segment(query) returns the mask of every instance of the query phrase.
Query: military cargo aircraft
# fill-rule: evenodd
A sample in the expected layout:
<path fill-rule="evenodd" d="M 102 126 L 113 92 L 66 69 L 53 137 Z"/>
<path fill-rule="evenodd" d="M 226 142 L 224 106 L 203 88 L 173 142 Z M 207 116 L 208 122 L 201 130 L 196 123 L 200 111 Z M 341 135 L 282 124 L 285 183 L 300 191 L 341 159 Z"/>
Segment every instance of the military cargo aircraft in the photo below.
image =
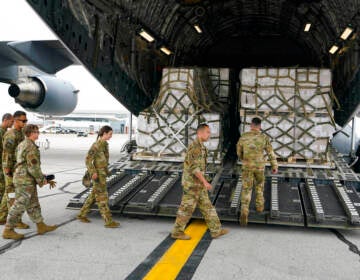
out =
<path fill-rule="evenodd" d="M 238 127 L 241 123 L 239 95 L 240 84 L 239 73 L 243 68 L 258 67 L 269 68 L 330 69 L 332 74 L 332 89 L 334 93 L 334 122 L 342 127 L 354 118 L 360 101 L 360 55 L 359 41 L 360 9 L 358 1 L 307 0 L 255 1 L 163 0 L 115 1 L 87 0 L 83 1 L 61 0 L 46 1 L 26 0 L 81 63 L 96 77 L 113 96 L 136 116 L 154 106 L 159 94 L 161 76 L 164 68 L 181 67 L 228 68 L 229 94 L 226 100 L 227 120 L 221 162 L 208 167 L 213 180 L 212 199 L 223 220 L 237 221 L 240 207 L 241 171 L 234 157 L 234 148 L 239 135 Z M 258 215 L 253 204 L 249 222 L 321 227 L 360 228 L 360 217 L 359 178 L 349 167 L 345 158 L 338 154 L 334 147 L 330 147 L 331 163 L 328 167 L 314 166 L 310 161 L 281 166 L 279 175 L 273 177 L 267 172 L 266 193 L 267 202 L 265 214 Z M 155 156 L 141 160 L 131 160 L 126 156 L 121 160 L 113 164 L 113 173 L 108 179 L 111 210 L 115 212 L 131 214 L 174 216 L 180 200 L 181 192 L 180 180 L 181 163 L 168 161 L 155 161 Z M 88 193 L 88 189 L 69 202 L 69 208 L 80 208 Z M 180 133 L 169 130 L 174 140 Z M 354 130 L 348 138 L 354 138 Z"/>

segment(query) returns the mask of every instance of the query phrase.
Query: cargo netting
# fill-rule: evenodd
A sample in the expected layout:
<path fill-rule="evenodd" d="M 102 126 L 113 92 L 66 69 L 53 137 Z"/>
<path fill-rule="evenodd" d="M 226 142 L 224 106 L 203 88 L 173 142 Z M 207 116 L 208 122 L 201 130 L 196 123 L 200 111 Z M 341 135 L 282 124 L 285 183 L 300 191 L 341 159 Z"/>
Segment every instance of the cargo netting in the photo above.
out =
<path fill-rule="evenodd" d="M 328 163 L 328 149 L 329 141 L 335 131 L 335 125 L 332 107 L 335 99 L 331 86 L 331 73 L 329 69 L 282 68 L 252 68 L 242 70 L 240 74 L 241 87 L 240 92 L 240 116 L 241 122 L 240 133 L 250 130 L 251 119 L 256 116 L 262 118 L 262 131 L 271 138 L 275 153 L 280 160 L 290 162 L 297 160 L 315 161 L 319 163 Z"/>
<path fill-rule="evenodd" d="M 187 147 L 196 137 L 196 129 L 199 123 L 205 122 L 208 123 L 211 130 L 211 138 L 205 144 L 209 151 L 209 161 L 217 162 L 222 160 L 223 138 L 222 134 L 223 120 L 222 116 L 224 112 L 229 92 L 229 69 L 218 69 L 189 68 L 164 68 L 160 87 L 160 91 L 158 96 L 151 106 L 139 114 L 138 121 L 137 145 L 138 147 L 137 153 L 133 155 L 133 159 L 139 159 L 179 161 L 183 161 Z"/>

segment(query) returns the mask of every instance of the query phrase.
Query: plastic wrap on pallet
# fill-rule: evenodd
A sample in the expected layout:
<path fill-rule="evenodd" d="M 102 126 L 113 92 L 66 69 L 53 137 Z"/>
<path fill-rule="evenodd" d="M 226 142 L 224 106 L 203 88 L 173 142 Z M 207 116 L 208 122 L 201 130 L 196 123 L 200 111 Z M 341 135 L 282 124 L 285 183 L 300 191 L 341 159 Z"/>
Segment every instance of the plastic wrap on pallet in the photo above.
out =
<path fill-rule="evenodd" d="M 138 123 L 137 143 L 138 147 L 138 155 L 152 155 L 159 158 L 168 156 L 177 157 L 182 160 L 187 147 L 196 137 L 196 129 L 199 123 L 204 122 L 208 123 L 211 130 L 211 137 L 205 145 L 208 147 L 211 157 L 215 160 L 221 160 L 222 142 L 222 107 L 217 104 L 219 94 L 228 95 L 228 89 L 225 82 L 221 85 L 214 87 L 214 83 L 220 83 L 223 76 L 228 77 L 229 72 L 219 68 L 217 72 L 213 68 L 213 75 L 209 77 L 209 69 L 165 68 L 163 72 L 159 96 L 149 108 L 139 114 Z M 216 108 L 217 112 L 212 112 Z"/>
<path fill-rule="evenodd" d="M 276 155 L 281 158 L 286 158 L 291 156 L 294 150 L 294 127 L 292 122 L 279 116 L 270 116 L 272 115 L 262 118 L 262 132 L 264 133 L 271 139 L 273 148 Z M 250 131 L 250 127 L 251 119 L 257 115 L 247 115 L 241 117 L 241 121 L 240 132 L 241 134 L 247 131 Z"/>
<path fill-rule="evenodd" d="M 331 73 L 329 69 L 282 68 L 278 69 L 271 68 L 267 69 L 243 69 L 240 75 L 241 82 L 240 113 L 241 122 L 240 133 L 249 130 L 251 119 L 259 115 L 262 119 L 262 131 L 272 139 L 272 145 L 277 156 L 281 158 L 316 159 L 325 160 L 329 141 L 335 131 L 334 127 L 331 92 Z"/>
<path fill-rule="evenodd" d="M 160 119 L 153 113 L 147 113 L 141 112 L 138 118 L 138 131 L 136 139 L 139 151 L 144 151 L 154 153 L 159 153 L 161 152 L 169 154 L 180 154 L 184 152 L 185 148 L 177 139 L 173 137 L 173 133 L 170 129 L 171 126 L 175 132 L 182 128 L 180 127 L 185 121 L 185 116 L 175 119 L 173 114 L 167 113 L 161 113 L 161 117 L 164 119 Z M 176 135 L 178 138 L 184 145 L 186 145 L 185 136 L 185 131 L 181 131 Z M 188 132 L 193 135 L 196 132 L 193 130 Z"/>
<path fill-rule="evenodd" d="M 186 129 L 180 129 L 185 127 L 186 117 L 182 115 L 181 119 L 175 118 L 173 114 L 165 113 L 161 113 L 164 120 L 159 118 L 154 114 L 141 112 L 138 118 L 138 132 L 136 138 L 139 152 L 149 152 L 157 154 L 161 152 L 164 154 L 180 154 L 186 151 L 185 147 L 196 138 L 196 130 L 200 118 L 200 122 L 207 122 L 211 130 L 211 138 L 205 144 L 209 151 L 221 151 L 222 147 L 221 122 L 220 115 L 207 113 L 202 115 L 190 122 Z M 176 135 L 185 146 L 182 145 L 178 140 L 174 138 L 172 132 L 167 124 L 174 129 L 175 133 L 180 130 L 181 131 Z M 187 134 L 188 139 L 184 138 Z M 167 125 L 165 122 L 166 119 Z"/>
<path fill-rule="evenodd" d="M 291 156 L 301 159 L 308 159 L 312 158 L 317 159 L 321 159 L 325 157 L 324 153 L 326 153 L 329 140 L 335 131 L 334 127 L 330 123 L 329 118 L 323 117 L 313 117 L 310 122 L 308 119 L 296 117 L 296 121 L 289 113 L 288 117 L 268 115 L 268 116 L 262 118 L 262 132 L 266 134 L 271 139 L 274 150 L 278 157 L 283 158 L 287 158 Z M 250 115 L 241 116 L 240 134 L 250 130 L 250 123 L 252 118 L 257 115 Z"/>
<path fill-rule="evenodd" d="M 296 117 L 294 121 L 296 128 L 294 137 L 297 139 L 302 137 L 305 136 L 310 136 L 319 138 L 323 137 L 328 138 L 333 136 L 331 135 L 335 132 L 335 128 L 332 126 L 331 121 L 329 117 L 312 117 L 308 116 L 310 117 Z"/>
<path fill-rule="evenodd" d="M 327 113 L 332 109 L 332 103 L 330 94 L 331 90 L 331 73 L 329 69 L 309 69 L 301 68 L 255 69 L 243 69 L 240 74 L 241 86 L 241 96 L 240 100 L 242 109 L 250 109 L 262 111 L 275 111 L 279 112 L 290 111 L 304 112 L 308 113 L 313 111 Z"/>
<path fill-rule="evenodd" d="M 326 159 L 326 153 L 328 148 L 329 138 L 317 139 L 311 136 L 306 136 L 298 139 L 297 140 L 294 144 L 294 150 L 296 151 L 295 158 L 304 159 Z"/>

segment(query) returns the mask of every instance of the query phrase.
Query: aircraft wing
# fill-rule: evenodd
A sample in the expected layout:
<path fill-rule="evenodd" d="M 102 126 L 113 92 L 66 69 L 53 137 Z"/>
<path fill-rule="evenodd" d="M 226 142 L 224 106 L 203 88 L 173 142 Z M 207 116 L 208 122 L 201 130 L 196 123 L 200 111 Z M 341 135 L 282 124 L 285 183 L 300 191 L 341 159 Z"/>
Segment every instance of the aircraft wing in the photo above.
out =
<path fill-rule="evenodd" d="M 54 74 L 62 69 L 66 68 L 67 66 L 80 64 L 79 60 L 67 49 L 63 45 L 59 40 L 47 40 L 45 41 L 24 41 L 0 42 L 0 81 L 9 81 L 16 80 L 18 76 L 17 70 L 17 66 L 34 66 L 41 71 L 50 74 Z"/>

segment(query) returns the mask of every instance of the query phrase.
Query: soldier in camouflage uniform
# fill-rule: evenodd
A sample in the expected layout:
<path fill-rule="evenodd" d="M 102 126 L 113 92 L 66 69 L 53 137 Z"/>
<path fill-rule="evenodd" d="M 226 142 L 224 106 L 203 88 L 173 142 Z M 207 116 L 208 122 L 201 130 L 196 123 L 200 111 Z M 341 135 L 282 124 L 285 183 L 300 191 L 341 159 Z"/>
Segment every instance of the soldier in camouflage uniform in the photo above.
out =
<path fill-rule="evenodd" d="M 107 141 L 111 138 L 113 132 L 111 126 L 104 126 L 99 131 L 97 141 L 93 144 L 88 152 L 86 159 L 86 167 L 92 179 L 93 185 L 92 190 L 86 200 L 77 217 L 81 222 L 87 223 L 91 222 L 86 216 L 90 210 L 91 205 L 96 201 L 101 214 L 105 222 L 105 227 L 110 228 L 114 228 L 119 227 L 120 223 L 112 220 L 112 216 L 108 204 L 108 194 L 106 184 L 106 178 L 108 174 L 109 153 Z"/>
<path fill-rule="evenodd" d="M 2 157 L 3 143 L 3 137 L 9 127 L 10 128 L 13 124 L 13 116 L 9 113 L 7 113 L 3 115 L 2 119 L 2 123 L 0 129 L 0 158 Z M 3 170 L 2 165 L 2 160 L 0 160 L 0 201 L 1 203 L 3 197 L 5 194 L 5 179 Z M 5 198 L 3 203 L 0 204 L 0 213 L 4 213 L 3 212 L 7 213 L 7 201 Z M 6 217 L 2 220 L 0 220 L 0 224 L 5 224 L 6 222 Z"/>
<path fill-rule="evenodd" d="M 24 140 L 23 129 L 27 122 L 26 113 L 22 111 L 16 111 L 13 116 L 14 118 L 14 128 L 7 131 L 4 136 L 3 141 L 2 161 L 2 165 L 3 171 L 5 175 L 5 181 L 6 185 L 5 190 L 5 194 L 2 199 L 0 208 L 3 210 L 0 214 L 0 221 L 3 222 L 5 221 L 9 210 L 13 203 L 15 198 L 15 190 L 13 182 L 13 177 L 14 169 L 16 161 L 15 152 L 17 147 L 20 142 Z M 30 228 L 29 226 L 21 221 L 19 223 L 16 227 L 22 229 Z M 7 207 L 4 206 L 7 205 Z"/>
<path fill-rule="evenodd" d="M 243 133 L 237 144 L 237 154 L 242 162 L 242 181 L 241 204 L 240 224 L 246 227 L 248 220 L 249 206 L 251 199 L 253 186 L 255 186 L 256 200 L 256 211 L 260 213 L 264 210 L 264 199 L 263 194 L 265 177 L 264 174 L 265 163 L 264 150 L 270 159 L 273 174 L 276 174 L 278 169 L 277 161 L 268 137 L 260 132 L 261 128 L 261 120 L 256 117 L 252 119 L 251 126 L 251 131 Z"/>
<path fill-rule="evenodd" d="M 221 224 L 215 209 L 210 200 L 208 194 L 208 190 L 211 190 L 212 186 L 205 178 L 205 174 L 207 161 L 207 148 L 202 144 L 210 138 L 210 127 L 206 124 L 200 124 L 197 129 L 197 139 L 189 145 L 185 158 L 182 178 L 183 194 L 181 203 L 178 210 L 176 220 L 172 232 L 171 237 L 175 239 L 188 240 L 192 238 L 190 236 L 185 234 L 184 231 L 186 225 L 190 219 L 197 205 L 205 219 L 207 225 L 213 238 L 216 238 L 229 232 L 228 229 L 221 228 Z"/>
<path fill-rule="evenodd" d="M 38 126 L 30 124 L 24 127 L 25 140 L 18 145 L 16 151 L 16 161 L 15 170 L 13 176 L 13 181 L 15 188 L 15 200 L 9 211 L 6 224 L 3 233 L 3 238 L 16 240 L 24 238 L 24 234 L 19 234 L 14 231 L 15 227 L 21 219 L 22 216 L 25 210 L 32 221 L 37 224 L 37 230 L 38 234 L 43 234 L 55 230 L 58 226 L 49 226 L 43 223 L 43 219 L 39 202 L 36 185 L 38 184 L 41 188 L 44 184 L 50 183 L 50 188 L 55 186 L 53 181 L 48 182 L 42 172 L 40 166 L 40 153 L 38 148 L 35 143 L 39 135 Z"/>

